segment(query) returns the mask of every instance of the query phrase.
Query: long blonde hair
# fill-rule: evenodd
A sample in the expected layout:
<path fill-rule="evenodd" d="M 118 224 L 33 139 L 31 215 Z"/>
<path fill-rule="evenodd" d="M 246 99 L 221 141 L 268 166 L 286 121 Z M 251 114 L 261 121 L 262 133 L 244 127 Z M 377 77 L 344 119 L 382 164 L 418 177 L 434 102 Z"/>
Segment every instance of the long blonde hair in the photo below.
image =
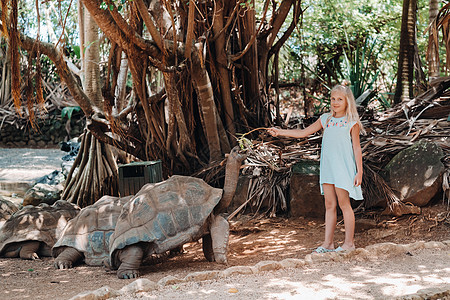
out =
<path fill-rule="evenodd" d="M 360 131 L 360 133 L 365 134 L 365 131 L 363 126 L 361 122 L 357 111 L 356 102 L 353 93 L 348 85 L 349 85 L 349 81 L 344 81 L 340 84 L 338 84 L 334 86 L 331 90 L 331 94 L 335 91 L 340 91 L 344 93 L 347 105 L 346 108 L 346 117 L 349 122 L 355 122 L 359 125 Z M 334 111 L 331 111 L 331 113 L 330 117 L 334 115 Z"/>

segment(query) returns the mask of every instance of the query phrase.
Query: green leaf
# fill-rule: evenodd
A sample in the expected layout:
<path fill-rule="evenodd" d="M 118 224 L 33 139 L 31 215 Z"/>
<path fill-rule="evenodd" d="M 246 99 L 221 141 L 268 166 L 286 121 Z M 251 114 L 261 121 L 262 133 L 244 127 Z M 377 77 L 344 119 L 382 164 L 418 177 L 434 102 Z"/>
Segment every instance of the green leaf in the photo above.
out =
<path fill-rule="evenodd" d="M 80 50 L 80 46 L 76 45 L 72 45 L 72 48 L 77 58 L 80 59 L 81 55 Z"/>
<path fill-rule="evenodd" d="M 113 11 L 115 6 L 112 4 L 109 5 L 109 10 L 112 11 Z"/>
<path fill-rule="evenodd" d="M 70 121 L 73 113 L 74 111 L 77 112 L 81 111 L 81 107 L 77 106 L 73 106 L 71 107 L 64 107 L 61 112 L 61 117 L 63 120 L 66 115 L 67 115 L 68 120 Z"/>

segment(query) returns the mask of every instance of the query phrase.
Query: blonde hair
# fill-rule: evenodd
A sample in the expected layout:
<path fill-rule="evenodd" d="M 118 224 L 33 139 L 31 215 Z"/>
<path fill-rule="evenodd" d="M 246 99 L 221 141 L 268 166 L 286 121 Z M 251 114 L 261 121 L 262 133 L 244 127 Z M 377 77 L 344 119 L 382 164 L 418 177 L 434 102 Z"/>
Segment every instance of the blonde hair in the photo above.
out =
<path fill-rule="evenodd" d="M 357 111 L 356 102 L 352 91 L 349 86 L 349 81 L 345 80 L 340 84 L 338 84 L 334 86 L 331 90 L 330 94 L 331 94 L 335 91 L 341 91 L 345 95 L 346 103 L 347 103 L 346 110 L 346 117 L 349 122 L 355 122 L 359 125 L 360 131 L 360 133 L 366 134 L 363 126 L 361 122 Z M 334 112 L 332 110 L 329 119 L 332 116 L 334 116 Z M 327 120 L 327 124 L 328 122 L 330 120 Z"/>

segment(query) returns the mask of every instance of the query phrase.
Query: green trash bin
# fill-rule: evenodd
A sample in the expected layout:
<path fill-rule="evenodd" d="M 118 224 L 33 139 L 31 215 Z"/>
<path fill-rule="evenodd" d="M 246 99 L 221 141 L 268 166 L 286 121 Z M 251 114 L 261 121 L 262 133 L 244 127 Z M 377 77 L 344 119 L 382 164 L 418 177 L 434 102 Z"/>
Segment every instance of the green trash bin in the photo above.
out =
<path fill-rule="evenodd" d="M 118 169 L 119 173 L 119 192 L 121 197 L 132 195 L 136 194 L 145 184 L 150 183 L 154 183 L 162 181 L 162 169 L 161 160 L 153 161 L 135 162 L 123 165 L 120 165 Z"/>

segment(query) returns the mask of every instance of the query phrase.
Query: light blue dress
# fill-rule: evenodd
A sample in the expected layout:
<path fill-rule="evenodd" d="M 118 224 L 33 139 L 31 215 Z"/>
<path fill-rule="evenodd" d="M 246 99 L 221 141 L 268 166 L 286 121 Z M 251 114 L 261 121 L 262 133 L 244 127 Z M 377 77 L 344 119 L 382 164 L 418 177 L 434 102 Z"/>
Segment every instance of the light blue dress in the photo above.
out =
<path fill-rule="evenodd" d="M 357 172 L 355 159 L 353 150 L 350 130 L 357 122 L 349 122 L 346 117 L 337 118 L 331 117 L 327 124 L 330 113 L 324 113 L 320 118 L 322 126 L 324 130 L 322 141 L 320 165 L 320 188 L 323 196 L 323 183 L 333 184 L 337 187 L 349 191 L 349 196 L 355 200 L 363 200 L 361 186 L 354 186 L 354 179 Z"/>

